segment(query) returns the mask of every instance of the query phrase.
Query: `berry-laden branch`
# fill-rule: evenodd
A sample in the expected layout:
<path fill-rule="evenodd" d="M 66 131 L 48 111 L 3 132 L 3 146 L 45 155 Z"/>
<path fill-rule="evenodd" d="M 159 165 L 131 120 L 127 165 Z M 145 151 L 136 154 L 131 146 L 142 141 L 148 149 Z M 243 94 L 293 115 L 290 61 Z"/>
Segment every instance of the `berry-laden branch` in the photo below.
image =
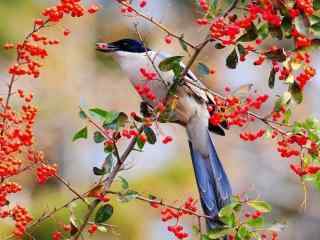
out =
<path fill-rule="evenodd" d="M 57 23 L 61 22 L 66 16 L 77 17 L 81 17 L 87 13 L 92 14 L 98 10 L 97 6 L 93 5 L 87 8 L 82 5 L 81 1 L 77 0 L 60 0 L 55 6 L 45 9 L 42 13 L 42 17 L 34 20 L 33 24 L 33 28 L 24 38 L 20 43 L 14 44 L 8 43 L 3 46 L 6 50 L 16 49 L 16 60 L 14 64 L 7 69 L 10 76 L 8 83 L 8 88 L 5 98 L 0 97 L 0 200 L 0 213 L 1 219 L 6 219 L 11 218 L 15 223 L 15 228 L 12 230 L 15 236 L 21 237 L 25 234 L 27 226 L 32 222 L 32 217 L 28 212 L 26 208 L 20 204 L 15 205 L 9 202 L 9 196 L 23 190 L 18 182 L 10 182 L 9 178 L 17 176 L 34 168 L 36 168 L 37 179 L 40 184 L 44 183 L 51 177 L 55 176 L 57 172 L 57 165 L 47 163 L 42 152 L 35 150 L 34 144 L 36 140 L 33 131 L 33 127 L 36 121 L 38 110 L 32 103 L 34 96 L 32 93 L 27 93 L 22 89 L 15 90 L 15 85 L 22 77 L 29 76 L 33 78 L 39 78 L 41 69 L 44 65 L 43 62 L 48 56 L 47 47 L 57 45 L 61 42 L 56 39 L 50 39 L 42 34 L 43 29 Z M 61 35 L 68 36 L 71 32 L 66 28 Z M 13 96 L 17 96 L 14 108 L 11 104 Z M 69 185 L 67 185 L 69 189 L 77 195 L 75 190 Z M 61 182 L 65 181 L 60 177 Z"/>
<path fill-rule="evenodd" d="M 292 102 L 301 103 L 303 99 L 303 90 L 309 81 L 315 74 L 315 69 L 310 66 L 310 57 L 307 51 L 320 42 L 314 36 L 305 33 L 305 29 L 298 29 L 304 26 L 311 29 L 309 33 L 319 30 L 320 19 L 313 16 L 320 7 L 307 1 L 298 1 L 292 5 L 280 3 L 282 11 L 278 11 L 279 5 L 269 1 L 247 2 L 244 15 L 231 15 L 232 11 L 241 3 L 235 0 L 219 18 L 220 6 L 216 5 L 218 1 L 198 0 L 201 17 L 195 21 L 198 27 L 208 26 L 208 33 L 204 40 L 196 45 L 184 40 L 183 34 L 176 34 L 151 17 L 132 7 L 132 1 L 117 0 L 125 14 L 141 17 L 166 33 L 165 42 L 170 45 L 172 38 L 179 40 L 181 46 L 187 53 L 189 46 L 193 51 L 184 69 L 181 64 L 182 57 L 173 57 L 174 61 L 166 60 L 160 64 L 171 70 L 175 70 L 175 84 L 186 87 L 192 91 L 197 88 L 209 95 L 212 102 L 208 101 L 209 122 L 213 127 L 228 128 L 234 125 L 242 127 L 257 118 L 269 127 L 253 133 L 249 132 L 242 133 L 240 137 L 246 141 L 253 141 L 264 136 L 277 139 L 277 151 L 285 158 L 299 157 L 299 164 L 290 164 L 291 169 L 304 181 L 312 181 L 319 185 L 320 179 L 319 153 L 320 139 L 320 122 L 316 119 L 310 118 L 303 122 L 290 123 Z M 155 144 L 158 138 L 151 126 L 158 127 L 157 122 L 171 122 L 170 117 L 175 110 L 178 99 L 173 90 L 169 101 L 157 103 L 152 110 L 147 105 L 142 111 L 143 117 L 133 112 L 130 119 L 124 112 L 112 112 L 97 108 L 90 109 L 88 114 L 80 108 L 80 116 L 86 120 L 86 126 L 74 135 L 73 141 L 88 137 L 88 126 L 95 130 L 93 138 L 96 143 L 102 143 L 107 156 L 101 167 L 93 167 L 94 174 L 100 176 L 99 182 L 82 195 L 64 179 L 57 174 L 57 165 L 46 163 L 42 153 L 33 149 L 34 138 L 32 130 L 37 110 L 31 103 L 33 94 L 26 94 L 21 88 L 16 91 L 23 103 L 18 112 L 9 105 L 14 92 L 14 83 L 22 76 L 29 75 L 38 79 L 42 65 L 41 59 L 48 57 L 46 46 L 59 44 L 59 40 L 50 39 L 40 34 L 40 30 L 52 23 L 58 23 L 67 15 L 74 17 L 82 17 L 87 11 L 90 15 L 99 9 L 95 4 L 86 9 L 79 0 L 60 0 L 56 6 L 43 10 L 43 18 L 34 20 L 34 28 L 19 45 L 6 44 L 5 49 L 17 48 L 17 62 L 8 70 L 11 77 L 8 86 L 8 93 L 5 99 L 0 99 L 0 161 L 0 218 L 11 218 L 16 222 L 13 236 L 21 237 L 25 234 L 32 237 L 27 231 L 28 227 L 35 227 L 50 218 L 59 211 L 69 207 L 71 203 L 81 200 L 88 205 L 88 210 L 80 225 L 73 220 L 64 228 L 73 240 L 79 239 L 87 228 L 88 233 L 93 234 L 99 227 L 111 225 L 104 223 L 111 217 L 113 210 L 108 194 L 117 196 L 123 201 L 134 199 L 147 202 L 154 208 L 160 208 L 163 222 L 171 221 L 168 229 L 177 239 L 183 239 L 189 236 L 179 222 L 183 215 L 192 215 L 200 219 L 209 217 L 196 211 L 195 200 L 191 197 L 180 207 L 169 204 L 153 196 L 145 196 L 129 189 L 128 182 L 122 178 L 122 191 L 111 191 L 111 185 L 125 166 L 126 160 L 132 151 L 143 151 L 145 144 Z M 187 78 L 188 71 L 197 61 L 200 54 L 207 45 L 215 43 L 217 50 L 231 46 L 232 50 L 226 60 L 226 65 L 234 70 L 240 61 L 245 61 L 249 52 L 260 55 L 253 65 L 260 66 L 268 59 L 273 63 L 267 85 L 274 89 L 276 77 L 289 87 L 276 102 L 270 114 L 264 118 L 256 113 L 268 99 L 268 95 L 251 94 L 249 90 L 245 93 L 231 92 L 226 87 L 226 96 L 221 95 Z M 227 236 L 231 239 L 265 239 L 269 231 L 273 240 L 278 237 L 273 228 L 265 227 L 263 214 L 270 212 L 271 206 L 259 199 L 249 200 L 235 197 L 230 204 L 222 209 L 217 216 L 224 225 L 203 234 L 199 226 L 198 233 L 202 239 L 218 239 Z M 44 214 L 34 221 L 25 208 L 19 205 L 12 206 L 8 200 L 9 195 L 22 191 L 20 184 L 7 181 L 10 177 L 18 175 L 36 166 L 37 180 L 42 184 L 54 177 L 68 188 L 76 197 L 63 205 Z M 256 50 L 269 37 L 281 39 L 285 36 L 292 41 L 294 50 L 288 50 L 274 46 L 266 50 Z M 150 58 L 156 74 L 146 69 L 140 69 L 141 77 L 149 81 L 157 80 L 157 75 L 162 78 Z M 146 84 L 142 88 L 135 86 L 139 93 L 153 101 L 155 96 Z M 202 63 L 198 63 L 199 76 L 215 72 Z M 61 240 L 62 232 L 57 231 L 52 234 L 53 240 Z M 23 166 L 20 156 L 25 157 L 32 164 Z M 169 136 L 165 136 L 161 141 L 166 144 L 174 140 Z M 141 0 L 138 5 L 141 9 L 146 6 L 147 1 Z M 124 152 L 120 150 L 122 142 L 127 142 Z M 63 35 L 68 36 L 70 31 L 65 29 Z M 245 208 L 252 208 L 254 212 L 248 213 Z M 87 198 L 95 198 L 89 205 Z M 71 219 L 76 215 L 70 210 Z"/>
<path fill-rule="evenodd" d="M 117 2 L 124 7 L 120 9 L 123 14 L 135 14 L 135 15 L 144 19 L 148 21 L 166 33 L 168 37 L 173 37 L 179 40 L 184 44 L 194 49 L 197 47 L 184 39 L 183 35 L 179 35 L 174 33 L 162 24 L 154 19 L 155 18 L 146 15 L 141 12 L 132 6 L 129 1 L 125 0 L 114 0 Z M 142 8 L 146 5 L 144 4 L 140 4 L 140 7 Z"/>
<path fill-rule="evenodd" d="M 126 160 L 129 155 L 134 149 L 135 146 L 137 142 L 137 138 L 133 138 L 121 156 L 119 155 L 118 150 L 116 152 L 115 156 L 117 157 L 115 166 L 113 166 L 112 170 L 104 182 L 104 185 L 102 189 L 102 194 L 106 194 L 118 174 L 123 166 Z M 87 213 L 84 218 L 83 222 L 79 228 L 78 232 L 75 235 L 73 239 L 75 240 L 79 239 L 82 233 L 86 227 L 89 221 L 95 210 L 98 206 L 101 200 L 97 199 L 90 204 L 89 209 Z M 117 149 L 116 145 L 115 141 L 111 141 L 111 146 L 114 150 Z M 137 130 L 138 134 L 139 134 L 144 130 L 143 126 Z M 89 116 L 85 115 L 85 118 L 89 119 L 89 123 L 93 123 L 93 122 Z M 98 125 L 94 124 L 94 128 Z M 106 164 L 105 162 L 102 167 Z M 102 128 L 97 128 L 100 129 Z"/>
<path fill-rule="evenodd" d="M 277 12 L 279 6 L 270 1 L 261 2 L 259 6 L 254 2 L 247 3 L 243 16 L 231 13 L 240 3 L 234 1 L 225 12 L 225 18 L 218 17 L 218 6 L 208 4 L 207 1 L 198 0 L 199 6 L 203 13 L 203 18 L 199 18 L 196 22 L 200 27 L 210 25 L 208 35 L 205 40 L 193 48 L 194 52 L 187 63 L 185 68 L 176 73 L 177 84 L 183 84 L 192 91 L 191 85 L 202 90 L 215 97 L 217 103 L 208 107 L 211 114 L 210 122 L 214 125 L 243 126 L 249 122 L 258 119 L 267 125 L 267 129 L 262 129 L 254 133 L 246 132 L 239 135 L 244 141 L 252 141 L 265 136 L 278 139 L 277 151 L 285 158 L 299 157 L 299 164 L 291 163 L 290 168 L 303 180 L 307 179 L 318 185 L 320 172 L 319 157 L 320 135 L 316 132 L 319 127 L 319 121 L 314 118 L 309 118 L 303 122 L 290 124 L 293 106 L 293 102 L 300 104 L 303 100 L 303 90 L 308 82 L 315 74 L 315 69 L 310 66 L 310 56 L 307 52 L 319 46 L 319 40 L 310 35 L 305 34 L 307 28 L 320 23 L 313 14 L 320 9 L 307 2 L 302 3 L 298 2 L 293 6 L 284 3 L 280 4 L 283 11 Z M 229 46 L 233 48 L 226 60 L 226 66 L 234 70 L 240 61 L 245 61 L 248 53 L 255 53 L 259 55 L 258 59 L 253 62 L 254 66 L 261 66 L 267 59 L 273 62 L 268 81 L 269 88 L 274 89 L 276 76 L 289 88 L 276 102 L 270 114 L 264 117 L 254 112 L 259 109 L 268 98 L 266 94 L 259 96 L 255 100 L 250 96 L 250 92 L 241 97 L 228 94 L 226 98 L 184 77 L 197 59 L 203 47 L 215 41 L 217 50 Z M 270 37 L 280 39 L 285 37 L 292 40 L 294 51 L 275 46 L 263 51 L 256 50 Z M 145 15 L 139 10 L 133 7 L 130 1 L 117 1 L 127 8 L 122 11 L 129 14 L 133 13 L 158 27 L 162 31 L 168 32 L 166 27 L 158 24 L 155 20 Z M 136 86 L 140 95 L 149 95 L 151 100 L 153 95 L 147 86 Z M 178 61 L 183 58 L 173 57 L 171 61 L 167 61 L 166 69 L 179 67 Z M 198 63 L 199 74 L 207 74 L 213 72 L 204 63 Z M 139 8 L 145 8 L 147 1 L 142 1 Z M 311 27 L 311 32 L 319 31 Z M 172 43 L 166 37 L 166 43 Z M 178 39 L 176 34 L 171 35 Z M 182 48 L 186 50 L 182 43 Z M 151 78 L 143 77 L 152 80 Z"/>

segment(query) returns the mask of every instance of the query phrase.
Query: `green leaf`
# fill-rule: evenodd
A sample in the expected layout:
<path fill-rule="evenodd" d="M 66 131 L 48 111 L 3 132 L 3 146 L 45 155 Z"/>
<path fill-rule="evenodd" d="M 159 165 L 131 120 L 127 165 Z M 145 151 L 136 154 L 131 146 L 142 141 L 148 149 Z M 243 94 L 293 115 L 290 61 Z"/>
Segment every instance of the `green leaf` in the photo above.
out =
<path fill-rule="evenodd" d="M 319 10 L 320 8 L 320 0 L 313 0 L 313 6 L 314 10 Z"/>
<path fill-rule="evenodd" d="M 252 200 L 247 202 L 248 205 L 256 210 L 257 210 L 263 213 L 267 213 L 271 211 L 272 209 L 271 205 L 264 201 L 260 200 Z"/>
<path fill-rule="evenodd" d="M 285 34 L 286 39 L 287 38 L 291 38 L 292 36 L 291 37 L 292 23 L 292 19 L 288 16 L 287 16 L 283 18 L 282 21 L 281 28 Z"/>
<path fill-rule="evenodd" d="M 119 128 L 125 126 L 125 125 L 128 121 L 128 117 L 125 113 L 121 112 L 109 112 L 109 113 L 106 119 L 103 124 L 103 127 L 108 129 L 112 129 L 119 130 Z"/>
<path fill-rule="evenodd" d="M 229 215 L 220 217 L 219 219 L 224 223 L 226 223 L 224 224 L 231 227 L 235 227 L 236 223 L 236 216 L 234 212 L 233 212 Z"/>
<path fill-rule="evenodd" d="M 240 226 L 240 227 L 237 232 L 236 237 L 236 239 L 243 239 L 245 240 L 250 239 L 250 235 L 251 235 L 248 229 L 244 226 Z"/>
<path fill-rule="evenodd" d="M 94 133 L 94 142 L 96 143 L 100 143 L 104 141 L 105 141 L 105 137 L 98 131 L 97 131 L 95 132 Z"/>
<path fill-rule="evenodd" d="M 95 115 L 99 116 L 104 122 L 104 124 L 109 124 L 113 122 L 118 118 L 120 114 L 119 112 L 107 111 L 104 110 L 99 108 L 93 108 L 89 110 L 89 111 Z"/>
<path fill-rule="evenodd" d="M 123 190 L 125 190 L 129 189 L 129 182 L 124 178 L 120 176 L 119 177 L 121 181 L 121 186 Z"/>
<path fill-rule="evenodd" d="M 214 229 L 210 229 L 208 232 L 208 235 L 209 239 L 219 239 L 223 237 L 233 233 L 233 228 L 218 227 Z"/>
<path fill-rule="evenodd" d="M 95 217 L 95 223 L 103 223 L 107 221 L 113 214 L 113 208 L 110 204 L 106 204 L 102 206 L 97 210 Z"/>
<path fill-rule="evenodd" d="M 106 174 L 107 173 L 105 168 L 101 168 L 95 167 L 93 169 L 94 174 L 98 176 L 102 176 Z"/>
<path fill-rule="evenodd" d="M 311 29 L 315 31 L 316 32 L 320 32 L 320 22 L 317 23 L 311 26 Z"/>
<path fill-rule="evenodd" d="M 209 236 L 207 235 L 202 234 L 200 240 L 210 240 Z"/>
<path fill-rule="evenodd" d="M 182 62 L 183 56 L 174 56 L 172 57 L 167 58 L 160 62 L 159 67 L 160 70 L 164 72 L 170 71 L 174 69 L 177 65 L 180 65 L 181 60 Z"/>
<path fill-rule="evenodd" d="M 284 114 L 283 122 L 284 124 L 288 124 L 292 115 L 292 113 L 291 109 L 288 109 Z"/>
<path fill-rule="evenodd" d="M 258 32 L 255 25 L 253 24 L 250 25 L 252 26 L 245 31 L 247 32 L 243 34 L 238 40 L 240 42 L 248 42 L 256 40 L 258 36 Z"/>
<path fill-rule="evenodd" d="M 211 0 L 210 9 L 212 15 L 215 16 L 217 14 L 218 4 L 218 0 Z"/>
<path fill-rule="evenodd" d="M 209 66 L 208 68 L 204 63 L 199 62 L 201 63 L 198 63 L 197 68 L 198 73 L 201 75 L 208 75 L 210 72 Z"/>
<path fill-rule="evenodd" d="M 87 127 L 85 127 L 79 131 L 73 136 L 73 140 L 71 141 L 75 141 L 79 139 L 87 139 L 88 135 L 88 131 Z"/>
<path fill-rule="evenodd" d="M 311 15 L 313 16 L 308 16 L 309 23 L 311 26 L 320 22 L 320 17 L 315 15 Z"/>
<path fill-rule="evenodd" d="M 102 118 L 105 119 L 107 117 L 108 113 L 108 112 L 102 109 L 98 108 L 93 108 L 88 111 L 90 112 L 97 115 Z"/>
<path fill-rule="evenodd" d="M 87 118 L 87 114 L 81 109 L 79 112 L 79 115 L 81 119 L 86 119 Z"/>
<path fill-rule="evenodd" d="M 294 83 L 290 85 L 289 90 L 289 91 L 291 94 L 296 103 L 300 104 L 301 102 L 302 104 L 303 98 L 303 93 L 299 86 L 295 81 Z"/>
<path fill-rule="evenodd" d="M 226 46 L 220 43 L 216 43 L 215 46 L 216 49 L 222 49 L 226 47 Z"/>
<path fill-rule="evenodd" d="M 235 69 L 237 67 L 238 61 L 238 57 L 235 47 L 232 52 L 229 55 L 226 60 L 226 66 L 230 68 L 231 69 Z"/>
<path fill-rule="evenodd" d="M 145 144 L 145 142 L 144 141 L 140 141 L 142 140 L 138 137 L 136 137 L 136 142 L 139 149 L 142 150 L 144 148 Z"/>
<path fill-rule="evenodd" d="M 237 44 L 238 51 L 240 55 L 241 56 L 242 56 L 246 55 L 246 51 L 242 44 Z"/>
<path fill-rule="evenodd" d="M 104 124 L 110 124 L 117 120 L 120 114 L 120 112 L 107 112 L 109 113 L 105 116 L 104 120 Z"/>
<path fill-rule="evenodd" d="M 264 218 L 260 217 L 258 218 L 254 218 L 256 219 L 252 218 L 250 219 L 245 223 L 251 227 L 257 228 L 261 228 L 264 224 Z"/>
<path fill-rule="evenodd" d="M 184 36 L 182 35 L 180 39 L 179 37 L 179 43 L 181 47 L 185 52 L 189 52 L 188 49 L 188 47 L 184 40 Z"/>
<path fill-rule="evenodd" d="M 269 51 L 264 53 L 268 59 L 276 61 L 280 62 L 284 62 L 285 61 L 287 57 L 285 52 L 283 48 L 282 50 L 280 47 L 280 49 Z"/>
<path fill-rule="evenodd" d="M 122 112 L 121 111 L 118 115 L 117 120 L 116 118 L 117 124 L 117 126 L 120 127 L 124 127 L 125 125 L 128 121 L 128 117 L 126 113 Z"/>
<path fill-rule="evenodd" d="M 233 208 L 230 204 L 228 205 L 227 205 L 220 210 L 219 213 L 219 218 L 228 217 L 232 215 L 234 211 L 233 212 Z"/>
<path fill-rule="evenodd" d="M 262 24 L 264 25 L 261 25 L 257 31 L 258 37 L 261 39 L 266 39 L 268 37 L 269 33 L 269 29 L 267 24 Z"/>
<path fill-rule="evenodd" d="M 222 208 L 219 212 L 219 216 L 220 218 L 225 217 L 231 216 L 238 207 L 242 205 L 238 202 L 234 202 L 232 203 L 231 203 Z"/>
<path fill-rule="evenodd" d="M 273 67 L 272 68 L 270 72 L 268 83 L 269 88 L 273 89 L 275 85 L 275 79 L 276 73 Z"/>
<path fill-rule="evenodd" d="M 144 132 L 146 135 L 148 143 L 153 144 L 155 144 L 157 140 L 156 134 L 154 132 L 152 128 L 148 127 L 144 127 Z"/>

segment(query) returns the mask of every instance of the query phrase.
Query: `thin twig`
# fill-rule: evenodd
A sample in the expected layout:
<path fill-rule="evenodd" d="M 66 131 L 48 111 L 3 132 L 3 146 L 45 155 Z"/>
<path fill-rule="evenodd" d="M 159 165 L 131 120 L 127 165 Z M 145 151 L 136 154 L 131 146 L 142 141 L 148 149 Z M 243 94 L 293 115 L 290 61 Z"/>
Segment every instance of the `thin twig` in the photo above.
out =
<path fill-rule="evenodd" d="M 4 111 L 7 111 L 8 107 L 9 107 L 10 101 L 12 95 L 13 89 L 13 85 L 16 80 L 17 76 L 14 74 L 12 74 L 8 86 L 8 91 L 7 96 L 5 102 L 5 106 Z M 37 32 L 43 28 L 48 24 L 49 20 L 48 18 L 44 23 L 44 24 L 37 27 L 36 24 L 34 24 L 33 29 L 29 34 L 27 34 L 22 43 L 22 45 L 25 45 L 33 34 Z M 0 134 L 2 137 L 4 133 L 6 128 L 6 118 L 4 118 L 2 122 L 3 126 L 3 128 Z M 19 62 L 20 58 L 20 51 L 21 50 L 17 49 L 17 54 L 16 61 L 18 65 L 21 65 L 24 64 Z"/>
<path fill-rule="evenodd" d="M 135 199 L 152 204 L 154 204 L 158 205 L 172 209 L 179 211 L 182 211 L 191 215 L 193 215 L 202 218 L 211 219 L 213 218 L 207 215 L 200 214 L 194 211 L 184 208 L 175 206 L 176 205 L 169 204 L 160 199 L 152 199 L 144 196 L 140 194 L 135 195 Z M 120 196 L 123 194 L 120 192 L 112 191 L 107 191 L 106 193 Z"/>
<path fill-rule="evenodd" d="M 84 199 L 84 197 L 75 190 L 65 179 L 58 175 L 55 175 L 55 178 L 59 181 L 64 185 L 73 193 L 80 199 L 88 206 L 89 206 L 88 202 Z"/>
<path fill-rule="evenodd" d="M 194 49 L 197 47 L 193 45 L 193 44 L 187 41 L 183 38 L 183 35 L 178 35 L 171 31 L 166 27 L 157 21 L 152 17 L 150 17 L 142 13 L 136 9 L 129 3 L 128 3 L 125 1 L 118 1 L 116 0 L 117 3 L 125 7 L 132 9 L 132 12 L 136 14 L 138 16 L 148 21 L 159 28 L 160 29 L 165 32 L 169 35 L 181 41 L 190 47 Z"/>

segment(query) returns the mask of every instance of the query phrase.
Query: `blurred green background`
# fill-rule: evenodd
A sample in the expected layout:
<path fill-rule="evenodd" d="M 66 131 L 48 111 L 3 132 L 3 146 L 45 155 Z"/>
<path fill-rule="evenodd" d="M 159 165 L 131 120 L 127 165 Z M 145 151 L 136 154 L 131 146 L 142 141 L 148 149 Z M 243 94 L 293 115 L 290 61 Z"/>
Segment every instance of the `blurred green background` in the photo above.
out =
<path fill-rule="evenodd" d="M 40 112 L 36 128 L 39 149 L 44 150 L 47 159 L 51 162 L 59 162 L 60 172 L 73 186 L 82 191 L 86 190 L 96 179 L 92 174 L 92 167 L 100 164 L 104 156 L 101 146 L 95 145 L 89 141 L 72 143 L 71 139 L 74 132 L 81 128 L 83 123 L 78 119 L 78 106 L 98 106 L 109 110 L 139 111 L 139 98 L 117 65 L 112 59 L 95 52 L 95 41 L 111 41 L 127 37 L 137 37 L 132 23 L 138 23 L 139 28 L 150 47 L 176 55 L 184 54 L 177 42 L 167 46 L 163 40 L 165 35 L 153 26 L 138 19 L 121 16 L 118 8 L 114 1 L 99 1 L 105 7 L 95 16 L 88 16 L 78 19 L 66 19 L 63 23 L 48 29 L 46 34 L 55 38 L 63 39 L 63 27 L 69 28 L 72 33 L 60 46 L 51 48 L 41 78 L 37 80 L 20 79 L 16 86 L 31 90 L 35 93 Z M 288 221 L 288 226 L 280 238 L 286 240 L 319 240 L 320 209 L 319 204 L 320 194 L 310 187 L 307 210 L 303 210 L 300 205 L 303 199 L 303 190 L 299 181 L 288 169 L 288 161 L 280 158 L 274 150 L 274 142 L 261 140 L 255 143 L 246 143 L 240 140 L 238 128 L 227 133 L 226 137 L 215 137 L 220 156 L 230 177 L 235 193 L 249 192 L 259 196 L 268 201 L 274 206 L 274 218 Z M 164 125 L 162 131 L 174 136 L 175 142 L 169 145 L 158 144 L 154 147 L 147 147 L 143 153 L 133 154 L 129 160 L 130 169 L 122 174 L 130 181 L 132 188 L 144 193 L 151 193 L 159 196 L 170 202 L 197 195 L 185 132 L 180 127 L 173 125 Z M 118 235 L 111 234 L 95 235 L 84 239 L 121 239 L 130 240 L 151 239 L 168 240 L 173 238 L 167 233 L 165 225 L 160 221 L 159 212 L 140 202 L 131 202 L 123 205 L 113 200 L 116 211 L 110 222 L 117 226 Z M 235 88 L 246 83 L 254 83 L 256 90 L 275 96 L 267 87 L 267 80 L 270 66 L 254 67 L 250 58 L 246 63 L 241 63 L 236 70 L 228 70 L 224 65 L 225 58 L 230 49 L 217 51 L 211 46 L 205 50 L 199 59 L 218 70 L 214 76 L 203 80 L 209 86 L 220 92 L 226 85 Z M 33 19 L 39 17 L 42 9 L 55 3 L 55 1 L 37 0 L 0 0 L 0 44 L 19 41 L 32 27 Z M 177 33 L 184 33 L 186 38 L 195 43 L 200 42 L 206 30 L 197 30 L 193 22 L 198 13 L 192 1 L 182 0 L 150 0 L 145 11 Z M 36 216 L 63 203 L 72 196 L 64 187 L 55 182 L 40 187 L 33 176 L 26 174 L 19 178 L 24 186 L 24 191 L 13 198 L 13 202 L 23 202 Z M 306 98 L 304 104 L 298 107 L 294 117 L 299 120 L 311 115 L 319 117 L 319 77 L 317 76 L 306 89 Z M 68 211 L 66 209 L 34 231 L 35 239 L 42 240 L 50 239 L 51 232 L 63 222 L 67 222 Z M 0 48 L 0 94 L 5 94 L 8 78 L 6 69 L 15 57 Z M 0 221 L 0 239 L 4 238 L 10 230 L 10 222 Z M 319 54 L 314 53 L 314 67 L 319 67 Z M 77 215 L 82 216 L 85 206 L 77 206 Z M 189 233 L 194 220 L 190 218 L 185 224 L 189 226 Z M 279 92 L 285 88 L 277 83 Z M 252 125 L 248 129 L 256 129 L 257 125 Z"/>

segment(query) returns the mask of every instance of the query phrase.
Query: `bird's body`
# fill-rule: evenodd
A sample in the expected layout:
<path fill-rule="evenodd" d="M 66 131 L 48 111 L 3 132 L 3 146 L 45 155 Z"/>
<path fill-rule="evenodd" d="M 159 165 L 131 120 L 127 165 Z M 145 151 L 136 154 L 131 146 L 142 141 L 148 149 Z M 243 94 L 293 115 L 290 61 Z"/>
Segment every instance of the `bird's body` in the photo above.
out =
<path fill-rule="evenodd" d="M 212 228 L 218 225 L 216 219 L 218 212 L 223 206 L 229 202 L 231 194 L 231 189 L 229 182 L 218 157 L 208 129 L 209 125 L 208 120 L 210 116 L 207 109 L 207 102 L 208 100 L 206 92 L 202 90 L 203 85 L 190 70 L 185 79 L 193 84 L 186 83 L 184 86 L 179 86 L 176 92 L 178 99 L 174 117 L 180 125 L 183 125 L 186 129 L 189 141 L 189 145 L 194 168 L 200 195 L 201 203 L 205 214 L 215 219 L 207 220 L 208 227 Z M 147 84 L 150 89 L 155 93 L 156 99 L 152 101 L 146 98 L 143 98 L 149 105 L 154 107 L 159 101 L 165 101 L 168 94 L 169 87 L 173 84 L 175 74 L 171 71 L 167 72 L 162 72 L 158 67 L 161 61 L 162 61 L 170 56 L 162 53 L 158 53 L 144 47 L 136 48 L 128 50 L 127 45 L 122 42 L 120 43 L 112 43 L 111 46 L 117 46 L 118 50 L 112 52 L 114 57 L 120 65 L 122 70 L 127 74 L 133 86 Z M 161 74 L 154 81 L 146 80 L 141 76 L 140 69 L 141 68 Z M 104 51 L 105 47 L 97 47 L 98 50 Z"/>
<path fill-rule="evenodd" d="M 154 107 L 159 102 L 164 102 L 168 94 L 169 86 L 173 85 L 174 76 L 173 72 L 161 72 L 158 67 L 161 61 L 169 57 L 167 54 L 151 51 L 143 53 L 134 53 L 122 51 L 118 51 L 114 53 L 114 57 L 120 65 L 122 70 L 126 73 L 133 86 L 142 85 L 147 85 L 156 96 L 156 100 L 151 100 L 145 97 L 142 97 L 145 102 Z M 177 94 L 179 95 L 174 118 L 187 127 L 187 132 L 190 140 L 194 139 L 194 146 L 202 152 L 203 154 L 208 155 L 207 143 L 204 140 L 207 133 L 209 113 L 208 114 L 206 103 L 206 96 L 205 92 L 191 85 L 189 86 L 192 90 L 192 94 L 197 94 L 197 100 L 190 93 L 186 92 L 187 89 L 178 89 Z M 143 79 L 140 72 L 141 68 L 145 69 L 148 71 L 157 71 L 162 76 L 158 76 L 157 79 L 151 81 Z M 189 80 L 195 84 L 202 85 L 193 74 L 189 71 Z M 194 79 L 190 79 L 191 76 Z"/>
<path fill-rule="evenodd" d="M 154 93 L 156 93 L 156 100 L 152 101 L 146 98 L 142 99 L 147 102 L 152 106 L 157 102 L 162 101 L 166 98 L 168 90 L 168 86 L 171 85 L 173 80 L 171 72 L 163 72 L 161 75 L 166 82 L 161 81 L 159 78 L 154 81 L 148 81 L 143 78 L 140 72 L 140 69 L 143 68 L 149 71 L 155 71 L 153 66 L 158 66 L 162 58 L 160 55 L 155 52 L 151 51 L 143 53 L 134 53 L 122 51 L 118 51 L 113 53 L 115 58 L 120 65 L 122 70 L 126 73 L 129 79 L 133 86 L 147 84 Z M 149 61 L 148 55 L 153 62 L 153 65 L 150 60 Z"/>

